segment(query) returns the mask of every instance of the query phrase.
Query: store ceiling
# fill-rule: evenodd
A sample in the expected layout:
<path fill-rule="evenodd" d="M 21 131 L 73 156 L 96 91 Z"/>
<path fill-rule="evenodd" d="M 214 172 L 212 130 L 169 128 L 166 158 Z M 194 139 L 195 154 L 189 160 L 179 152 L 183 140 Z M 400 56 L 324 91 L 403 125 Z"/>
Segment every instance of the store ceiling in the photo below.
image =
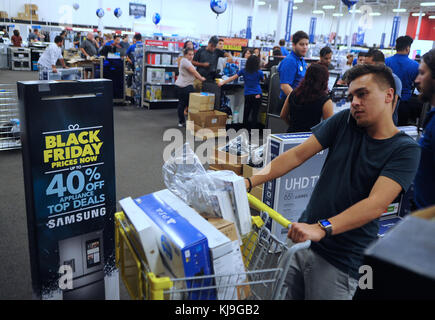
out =
<path fill-rule="evenodd" d="M 398 0 L 361 0 L 356 4 L 357 8 L 362 5 L 366 4 L 372 6 L 373 11 L 386 12 L 384 11 L 392 12 L 392 9 L 398 8 Z M 317 9 L 326 11 L 324 13 L 332 12 L 330 13 L 339 12 L 339 8 L 341 0 L 317 0 Z M 407 12 L 418 12 L 420 8 L 420 2 L 429 2 L 429 0 L 401 0 L 401 8 L 404 8 L 408 10 Z M 306 12 L 314 9 L 314 0 L 303 0 L 303 3 L 295 3 L 299 10 Z M 279 0 L 261 0 L 267 3 L 265 5 L 271 4 L 272 8 L 276 8 Z M 431 7 L 423 7 L 423 12 L 435 12 L 435 6 Z M 325 10 L 321 8 L 325 5 L 334 5 L 336 9 L 330 10 Z M 343 10 L 347 10 L 347 8 L 343 3 Z M 249 2 L 253 3 L 253 0 L 246 0 L 244 1 Z"/>

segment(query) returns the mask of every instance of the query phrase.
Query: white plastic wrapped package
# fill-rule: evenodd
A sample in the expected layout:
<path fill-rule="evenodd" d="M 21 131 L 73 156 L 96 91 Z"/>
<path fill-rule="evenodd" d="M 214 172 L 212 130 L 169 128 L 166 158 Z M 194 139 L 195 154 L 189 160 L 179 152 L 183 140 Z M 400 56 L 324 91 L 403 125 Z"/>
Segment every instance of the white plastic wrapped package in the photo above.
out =
<path fill-rule="evenodd" d="M 210 178 L 200 161 L 187 142 L 180 148 L 176 150 L 174 154 L 163 166 L 162 170 L 165 186 L 173 193 L 182 199 L 199 213 L 212 217 L 222 218 L 219 202 L 214 195 L 220 190 L 226 188 L 223 184 L 218 186 L 214 180 Z"/>
<path fill-rule="evenodd" d="M 249 138 L 247 132 L 243 132 L 235 138 L 229 141 L 229 142 L 226 146 L 221 148 L 220 150 L 226 152 L 231 153 L 229 154 L 240 156 L 244 155 L 249 154 L 250 150 Z"/>

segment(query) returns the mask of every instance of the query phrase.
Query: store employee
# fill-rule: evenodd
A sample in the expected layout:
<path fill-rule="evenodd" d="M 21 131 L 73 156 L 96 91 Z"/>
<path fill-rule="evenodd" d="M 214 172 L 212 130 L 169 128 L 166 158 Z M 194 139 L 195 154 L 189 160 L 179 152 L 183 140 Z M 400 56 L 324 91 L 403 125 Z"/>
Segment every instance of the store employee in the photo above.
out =
<path fill-rule="evenodd" d="M 54 43 L 50 44 L 40 57 L 38 61 L 38 68 L 40 72 L 40 77 L 43 71 L 51 70 L 56 73 L 57 72 L 56 65 L 57 61 L 59 60 L 64 68 L 68 68 L 67 67 L 63 58 L 62 53 L 63 38 L 60 36 L 56 36 Z"/>
<path fill-rule="evenodd" d="M 286 98 L 298 85 L 305 75 L 307 67 L 307 64 L 303 58 L 306 54 L 308 50 L 309 38 L 305 32 L 301 31 L 297 31 L 292 38 L 292 50 L 290 54 L 282 61 L 278 68 L 280 78 L 281 90 L 280 95 L 281 103 L 281 107 L 284 103 Z"/>
<path fill-rule="evenodd" d="M 142 37 L 140 33 L 136 33 L 133 38 L 133 40 L 134 44 L 129 47 L 126 52 L 127 61 L 133 65 L 134 66 L 135 59 L 134 54 L 137 45 L 142 45 Z"/>

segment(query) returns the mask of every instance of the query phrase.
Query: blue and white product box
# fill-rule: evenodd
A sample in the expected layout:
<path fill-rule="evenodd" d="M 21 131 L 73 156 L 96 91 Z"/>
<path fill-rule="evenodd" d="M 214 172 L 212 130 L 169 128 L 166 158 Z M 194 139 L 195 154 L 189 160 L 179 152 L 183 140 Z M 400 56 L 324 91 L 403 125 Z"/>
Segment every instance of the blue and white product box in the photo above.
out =
<path fill-rule="evenodd" d="M 171 207 L 176 209 L 178 213 L 192 224 L 197 229 L 207 237 L 213 271 L 214 275 L 238 274 L 243 274 L 245 271 L 238 241 L 232 241 L 178 197 L 166 189 L 155 193 L 156 196 L 162 199 Z M 236 298 L 236 286 L 220 289 L 218 289 L 217 296 L 219 300 L 231 300 Z M 228 284 L 228 277 L 216 277 L 216 283 L 219 288 L 220 283 Z M 241 283 L 247 278 L 242 275 L 237 280 Z M 243 263 L 237 263 L 241 261 Z"/>
<path fill-rule="evenodd" d="M 318 180 L 328 152 L 327 150 L 323 150 L 308 160 L 300 166 L 291 171 L 282 177 L 265 183 L 263 193 L 263 202 L 292 222 L 297 222 L 303 212 L 308 204 L 315 186 Z M 268 163 L 280 155 L 306 141 L 311 135 L 311 133 L 292 133 L 288 134 L 275 134 L 269 136 L 266 151 L 266 160 Z M 274 221 L 269 221 L 267 225 L 275 236 L 281 241 L 286 242 L 288 229 L 283 227 Z"/>
<path fill-rule="evenodd" d="M 159 249 L 164 261 L 171 272 L 178 278 L 212 275 L 212 271 L 207 237 L 182 216 L 171 205 L 167 203 L 162 194 L 154 193 L 135 199 L 136 203 L 139 207 L 152 221 L 155 228 L 155 234 Z M 208 299 L 216 299 L 215 290 L 211 290 L 192 291 L 189 296 L 189 300 Z M 204 287 L 211 285 L 211 279 L 197 282 L 190 280 L 186 281 L 187 288 Z"/>

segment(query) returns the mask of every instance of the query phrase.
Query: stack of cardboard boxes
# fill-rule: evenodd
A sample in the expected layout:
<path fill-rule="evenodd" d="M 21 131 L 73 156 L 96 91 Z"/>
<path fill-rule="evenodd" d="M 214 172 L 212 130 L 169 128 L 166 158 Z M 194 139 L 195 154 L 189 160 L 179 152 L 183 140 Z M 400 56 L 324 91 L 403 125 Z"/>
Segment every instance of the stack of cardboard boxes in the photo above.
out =
<path fill-rule="evenodd" d="M 22 20 L 28 20 L 39 21 L 39 17 L 36 12 L 38 10 L 38 6 L 34 4 L 26 4 L 24 5 L 25 9 L 25 12 L 18 12 L 18 17 L 15 19 Z"/>
<path fill-rule="evenodd" d="M 227 114 L 216 110 L 214 110 L 215 99 L 215 95 L 211 93 L 202 92 L 200 93 L 191 93 L 189 100 L 189 115 L 188 120 L 193 122 L 193 127 L 188 128 L 196 134 L 199 130 L 203 129 L 207 129 L 213 132 L 214 136 L 217 136 L 219 132 L 219 129 L 226 129 Z"/>
<path fill-rule="evenodd" d="M 8 13 L 5 11 L 0 11 L 0 18 L 3 19 L 7 19 L 8 17 Z"/>

